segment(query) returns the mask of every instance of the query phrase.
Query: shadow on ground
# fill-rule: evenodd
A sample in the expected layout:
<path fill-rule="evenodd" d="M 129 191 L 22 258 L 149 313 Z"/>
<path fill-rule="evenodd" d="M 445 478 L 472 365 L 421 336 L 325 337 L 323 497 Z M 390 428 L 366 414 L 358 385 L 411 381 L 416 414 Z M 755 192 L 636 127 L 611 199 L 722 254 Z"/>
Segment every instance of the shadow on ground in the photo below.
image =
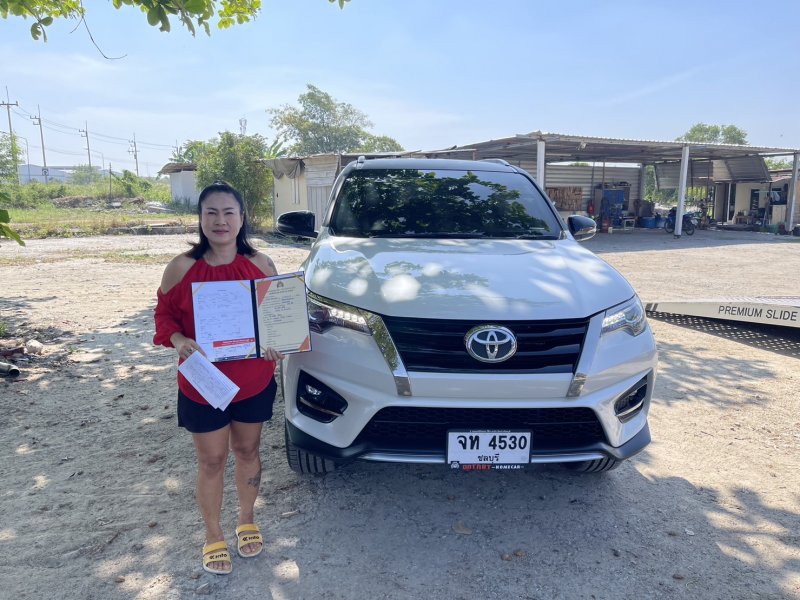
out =
<path fill-rule="evenodd" d="M 593 252 L 601 255 L 606 252 L 629 252 L 675 250 L 731 246 L 738 246 L 754 244 L 785 244 L 800 243 L 800 238 L 792 236 L 778 236 L 774 234 L 717 230 L 706 230 L 698 231 L 692 236 L 683 235 L 679 238 L 675 238 L 673 234 L 668 234 L 662 229 L 636 229 L 629 232 L 617 232 L 611 235 L 602 233 L 585 242 L 585 246 Z"/>
<path fill-rule="evenodd" d="M 290 472 L 284 459 L 282 409 L 266 427 L 261 453 L 266 469 L 256 516 L 266 536 L 266 553 L 249 561 L 234 556 L 234 574 L 218 578 L 199 571 L 203 529 L 194 499 L 194 453 L 189 436 L 177 429 L 174 418 L 175 362 L 173 351 L 151 347 L 152 312 L 144 309 L 78 342 L 71 373 L 39 370 L 20 383 L 0 385 L 4 408 L 0 426 L 0 478 L 4 483 L 0 549 L 7 558 L 0 575 L 17 598 L 76 597 L 95 599 L 193 598 L 199 593 L 217 598 L 328 599 L 376 598 L 531 599 L 704 598 L 800 598 L 798 556 L 800 514 L 797 490 L 787 490 L 778 499 L 742 480 L 737 464 L 722 463 L 717 475 L 732 486 L 728 493 L 695 485 L 696 462 L 688 452 L 668 475 L 658 477 L 641 473 L 654 459 L 650 449 L 610 474 L 584 477 L 552 468 L 533 468 L 524 472 L 455 473 L 442 466 L 358 463 L 325 477 L 301 477 Z M 720 364 L 704 363 L 686 348 L 676 344 L 659 348 L 670 356 L 657 382 L 660 403 L 666 391 L 688 385 L 670 408 L 701 401 L 725 407 L 734 402 L 685 378 L 688 371 L 724 387 L 732 383 L 749 384 L 738 371 L 742 358 L 719 357 Z M 222 521 L 232 544 L 237 506 L 229 463 Z M 749 364 L 751 382 L 775 375 L 765 364 Z"/>
<path fill-rule="evenodd" d="M 734 341 L 760 350 L 764 350 L 795 358 L 800 358 L 800 329 L 728 321 L 691 316 L 655 312 L 647 314 L 649 318 L 714 336 Z"/>

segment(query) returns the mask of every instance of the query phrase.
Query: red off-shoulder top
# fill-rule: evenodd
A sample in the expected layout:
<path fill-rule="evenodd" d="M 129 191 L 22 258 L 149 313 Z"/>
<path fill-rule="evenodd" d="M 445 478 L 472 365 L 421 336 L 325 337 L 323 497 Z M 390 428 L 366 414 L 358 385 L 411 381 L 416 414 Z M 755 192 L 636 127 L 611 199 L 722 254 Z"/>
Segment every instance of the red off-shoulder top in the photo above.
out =
<path fill-rule="evenodd" d="M 238 254 L 231 264 L 211 266 L 202 259 L 198 258 L 180 282 L 164 294 L 159 287 L 157 294 L 158 301 L 155 310 L 155 332 L 153 344 L 173 347 L 169 337 L 178 331 L 188 338 L 195 339 L 191 286 L 195 282 L 259 279 L 266 276 L 255 264 L 243 255 Z M 264 390 L 271 381 L 275 370 L 275 362 L 262 359 L 248 359 L 215 363 L 218 368 L 241 389 L 231 402 L 236 402 L 253 396 Z M 208 404 L 189 382 L 178 372 L 178 387 L 189 399 L 202 404 Z"/>

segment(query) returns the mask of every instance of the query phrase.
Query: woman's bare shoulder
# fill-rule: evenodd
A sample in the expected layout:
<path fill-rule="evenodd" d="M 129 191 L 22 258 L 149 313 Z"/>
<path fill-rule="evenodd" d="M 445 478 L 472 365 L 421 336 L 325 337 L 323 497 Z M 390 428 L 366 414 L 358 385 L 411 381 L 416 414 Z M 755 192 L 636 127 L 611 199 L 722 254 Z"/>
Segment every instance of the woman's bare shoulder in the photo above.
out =
<path fill-rule="evenodd" d="M 277 270 L 273 261 L 268 255 L 257 251 L 256 253 L 247 258 L 252 262 L 267 276 L 277 275 Z"/>
<path fill-rule="evenodd" d="M 162 293 L 166 293 L 180 282 L 195 262 L 195 259 L 190 257 L 185 254 L 180 254 L 172 259 L 167 265 L 163 274 L 160 288 Z"/>

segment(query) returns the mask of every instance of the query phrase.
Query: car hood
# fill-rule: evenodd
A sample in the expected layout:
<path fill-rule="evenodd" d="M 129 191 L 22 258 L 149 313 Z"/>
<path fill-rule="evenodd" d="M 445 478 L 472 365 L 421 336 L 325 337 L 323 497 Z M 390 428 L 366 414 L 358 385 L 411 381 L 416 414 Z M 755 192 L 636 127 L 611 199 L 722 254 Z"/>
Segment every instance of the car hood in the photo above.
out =
<path fill-rule="evenodd" d="M 306 284 L 310 292 L 383 315 L 441 319 L 545 320 L 587 317 L 628 299 L 634 295 L 633 289 L 617 271 L 573 240 L 454 240 L 355 238 L 334 237 L 322 231 L 306 262 Z"/>

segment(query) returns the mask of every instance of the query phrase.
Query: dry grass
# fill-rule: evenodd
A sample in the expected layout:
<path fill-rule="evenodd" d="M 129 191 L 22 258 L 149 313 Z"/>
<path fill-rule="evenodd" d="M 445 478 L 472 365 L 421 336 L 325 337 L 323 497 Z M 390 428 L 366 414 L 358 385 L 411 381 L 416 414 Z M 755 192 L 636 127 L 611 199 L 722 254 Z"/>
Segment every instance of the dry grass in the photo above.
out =
<path fill-rule="evenodd" d="M 101 210 L 89 208 L 61 208 L 50 206 L 34 209 L 10 209 L 9 211 L 13 227 L 24 239 L 32 239 L 52 237 L 79 237 L 105 234 L 115 229 L 143 225 L 165 224 L 188 225 L 196 223 L 196 216 L 187 214 L 174 214 L 152 213 L 135 210 Z"/>

